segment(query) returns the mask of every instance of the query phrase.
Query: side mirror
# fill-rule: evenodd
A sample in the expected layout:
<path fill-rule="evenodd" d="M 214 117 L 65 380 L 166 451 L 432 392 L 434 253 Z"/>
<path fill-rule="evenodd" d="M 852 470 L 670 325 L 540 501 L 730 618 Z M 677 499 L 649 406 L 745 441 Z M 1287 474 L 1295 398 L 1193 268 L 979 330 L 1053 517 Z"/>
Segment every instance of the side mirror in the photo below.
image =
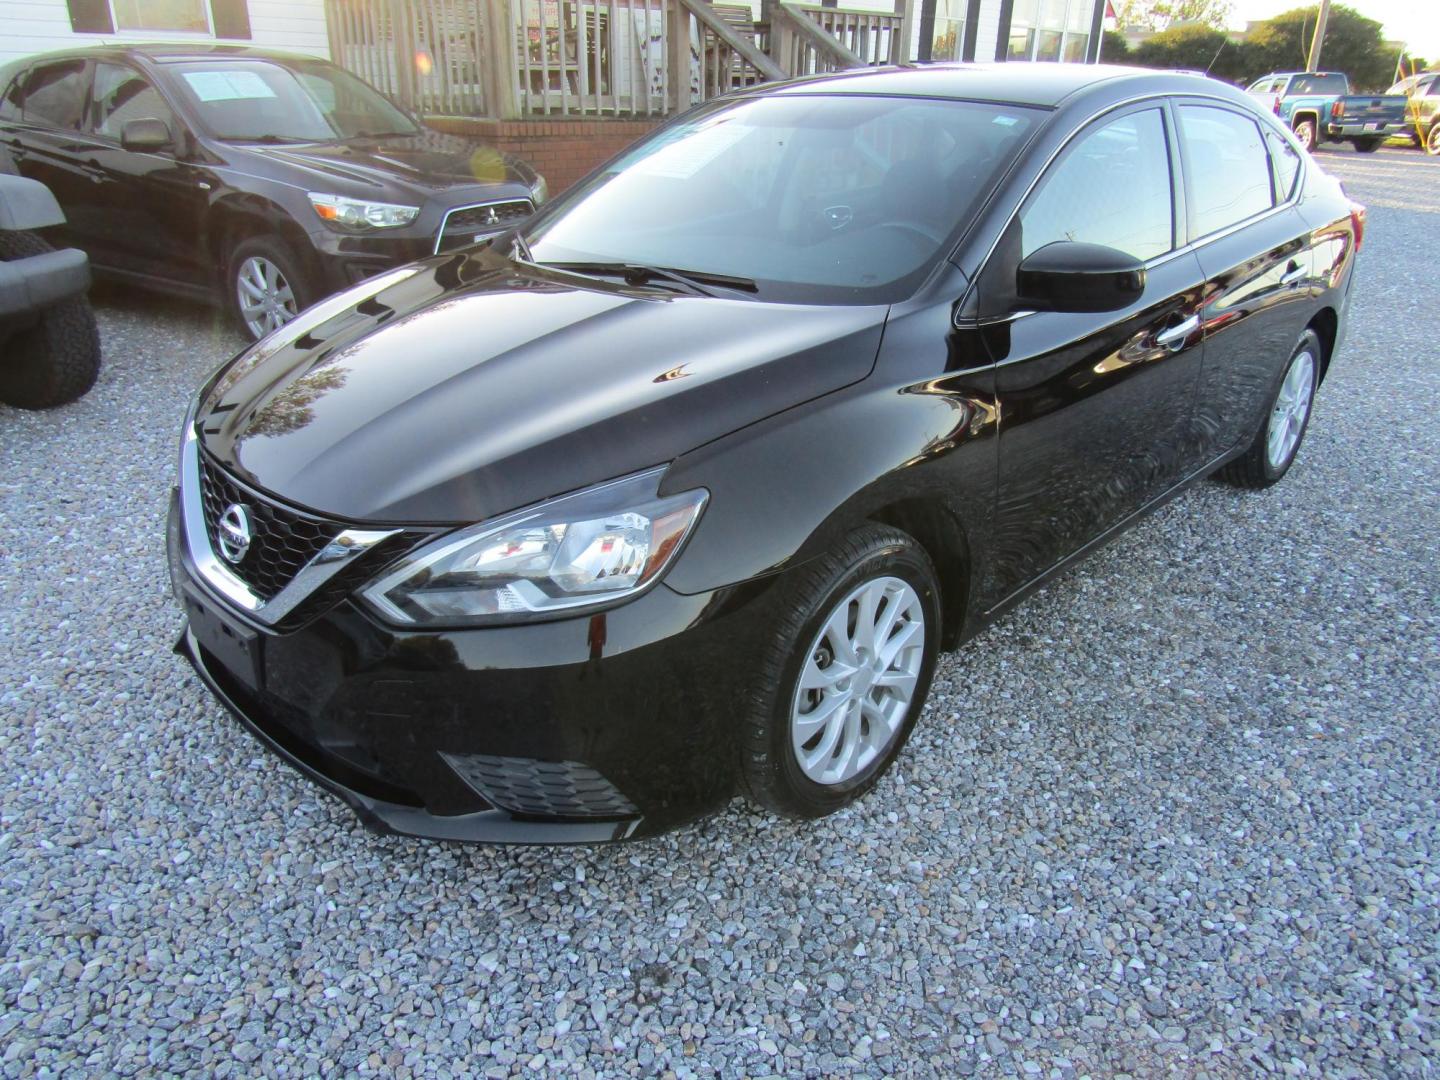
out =
<path fill-rule="evenodd" d="M 1122 309 L 1139 300 L 1144 292 L 1146 273 L 1142 262 L 1132 256 L 1106 246 L 1061 240 L 1042 247 L 1022 261 L 1017 272 L 1017 297 L 1019 305 L 1037 310 L 1061 312 L 1108 312 Z"/>
<path fill-rule="evenodd" d="M 172 134 L 164 121 L 153 118 L 143 118 L 125 122 L 122 128 L 121 139 L 122 150 L 138 152 L 152 152 L 170 147 L 173 142 Z"/>

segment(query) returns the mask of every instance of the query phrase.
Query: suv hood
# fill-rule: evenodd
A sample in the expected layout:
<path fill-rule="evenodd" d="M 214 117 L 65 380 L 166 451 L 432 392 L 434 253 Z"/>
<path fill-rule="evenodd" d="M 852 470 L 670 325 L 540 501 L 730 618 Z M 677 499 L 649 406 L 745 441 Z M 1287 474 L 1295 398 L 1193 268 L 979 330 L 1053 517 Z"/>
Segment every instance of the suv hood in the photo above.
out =
<path fill-rule="evenodd" d="M 736 429 L 864 378 L 874 366 L 886 314 L 886 307 L 807 307 L 639 289 L 513 263 L 483 249 L 404 267 L 321 303 L 223 368 L 197 407 L 201 442 L 213 459 L 251 485 L 298 506 L 350 521 L 451 523 L 480 521 L 537 501 L 668 461 Z"/>
<path fill-rule="evenodd" d="M 435 191 L 468 184 L 518 184 L 528 188 L 538 175 L 525 163 L 489 145 L 427 129 L 421 134 L 411 137 L 346 140 L 342 142 L 295 146 L 246 146 L 246 150 L 307 170 L 319 177 L 344 180 L 377 189 L 401 183 L 421 191 Z"/>

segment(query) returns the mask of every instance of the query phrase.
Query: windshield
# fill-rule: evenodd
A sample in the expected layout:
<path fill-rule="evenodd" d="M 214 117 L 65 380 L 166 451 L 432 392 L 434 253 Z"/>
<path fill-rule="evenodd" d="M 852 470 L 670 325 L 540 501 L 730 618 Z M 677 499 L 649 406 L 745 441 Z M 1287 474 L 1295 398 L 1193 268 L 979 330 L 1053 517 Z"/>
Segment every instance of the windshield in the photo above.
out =
<path fill-rule="evenodd" d="M 1348 81 L 1344 74 L 1333 73 L 1329 74 L 1310 74 L 1298 76 L 1293 79 L 1288 92 L 1288 96 L 1305 95 L 1317 95 L 1322 96 L 1331 95 L 1342 96 L 1348 93 Z"/>
<path fill-rule="evenodd" d="M 781 95 L 722 103 L 667 126 L 554 206 L 525 232 L 532 259 L 542 263 L 626 263 L 753 280 L 763 298 L 801 302 L 891 302 L 908 294 L 945 253 L 1044 113 L 1030 108 L 998 104 L 884 97 Z"/>
<path fill-rule="evenodd" d="M 363 136 L 412 135 L 419 131 L 413 121 L 366 83 L 337 67 L 317 61 L 227 60 L 176 64 L 177 84 L 205 125 L 217 138 L 232 141 L 324 142 Z"/>

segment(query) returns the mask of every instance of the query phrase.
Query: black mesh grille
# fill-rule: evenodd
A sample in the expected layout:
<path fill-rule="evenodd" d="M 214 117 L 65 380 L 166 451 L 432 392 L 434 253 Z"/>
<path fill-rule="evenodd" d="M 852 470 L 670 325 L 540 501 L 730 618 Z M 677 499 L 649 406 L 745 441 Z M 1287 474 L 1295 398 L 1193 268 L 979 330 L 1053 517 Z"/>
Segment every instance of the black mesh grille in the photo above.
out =
<path fill-rule="evenodd" d="M 261 498 L 242 488 L 202 456 L 201 463 L 201 491 L 207 534 L 213 550 L 218 552 L 217 523 L 229 506 L 243 504 L 251 519 L 253 539 L 240 564 L 226 564 L 260 599 L 269 600 L 281 591 L 307 563 L 344 529 L 342 525 L 293 511 Z"/>
<path fill-rule="evenodd" d="M 628 799 L 593 768 L 572 761 L 546 762 L 528 758 L 444 753 L 443 757 L 462 779 L 490 803 L 513 813 L 550 817 L 620 817 L 637 815 L 638 810 Z"/>
<path fill-rule="evenodd" d="M 521 199 L 496 202 L 452 211 L 445 220 L 437 249 L 442 252 L 474 243 L 475 237 L 500 231 L 528 218 L 533 212 L 533 206 L 529 200 Z"/>

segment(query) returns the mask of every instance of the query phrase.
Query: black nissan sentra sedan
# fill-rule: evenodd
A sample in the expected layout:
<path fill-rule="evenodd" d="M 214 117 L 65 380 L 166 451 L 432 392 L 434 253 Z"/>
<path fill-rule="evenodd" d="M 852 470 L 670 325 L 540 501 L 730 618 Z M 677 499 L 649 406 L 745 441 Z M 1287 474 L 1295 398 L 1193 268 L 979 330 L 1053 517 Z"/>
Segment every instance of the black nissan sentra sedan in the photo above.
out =
<path fill-rule="evenodd" d="M 255 339 L 287 322 L 303 307 L 366 277 L 435 252 L 468 245 L 528 217 L 545 195 L 545 181 L 528 165 L 484 144 L 428 129 L 351 73 L 322 60 L 243 46 L 173 44 L 95 46 L 25 59 L 0 68 L 0 164 L 48 185 L 67 214 L 69 241 L 86 250 L 99 273 L 223 303 L 244 333 Z"/>
<path fill-rule="evenodd" d="M 900 752 L 922 710 L 939 650 L 955 648 L 1020 597 L 1195 481 L 1212 474 L 1253 489 L 1281 480 L 1300 449 L 1314 396 L 1341 341 L 1364 211 L 1241 92 L 1202 77 L 1083 65 L 878 69 L 756 88 L 691 110 L 601 169 L 523 226 L 491 242 L 402 267 L 320 304 L 223 367 L 201 390 L 186 421 L 168 539 L 174 581 L 188 621 L 179 647 L 211 689 L 264 744 L 384 831 L 469 841 L 606 841 L 655 834 L 742 793 L 782 815 L 821 817 L 866 793 Z"/>

